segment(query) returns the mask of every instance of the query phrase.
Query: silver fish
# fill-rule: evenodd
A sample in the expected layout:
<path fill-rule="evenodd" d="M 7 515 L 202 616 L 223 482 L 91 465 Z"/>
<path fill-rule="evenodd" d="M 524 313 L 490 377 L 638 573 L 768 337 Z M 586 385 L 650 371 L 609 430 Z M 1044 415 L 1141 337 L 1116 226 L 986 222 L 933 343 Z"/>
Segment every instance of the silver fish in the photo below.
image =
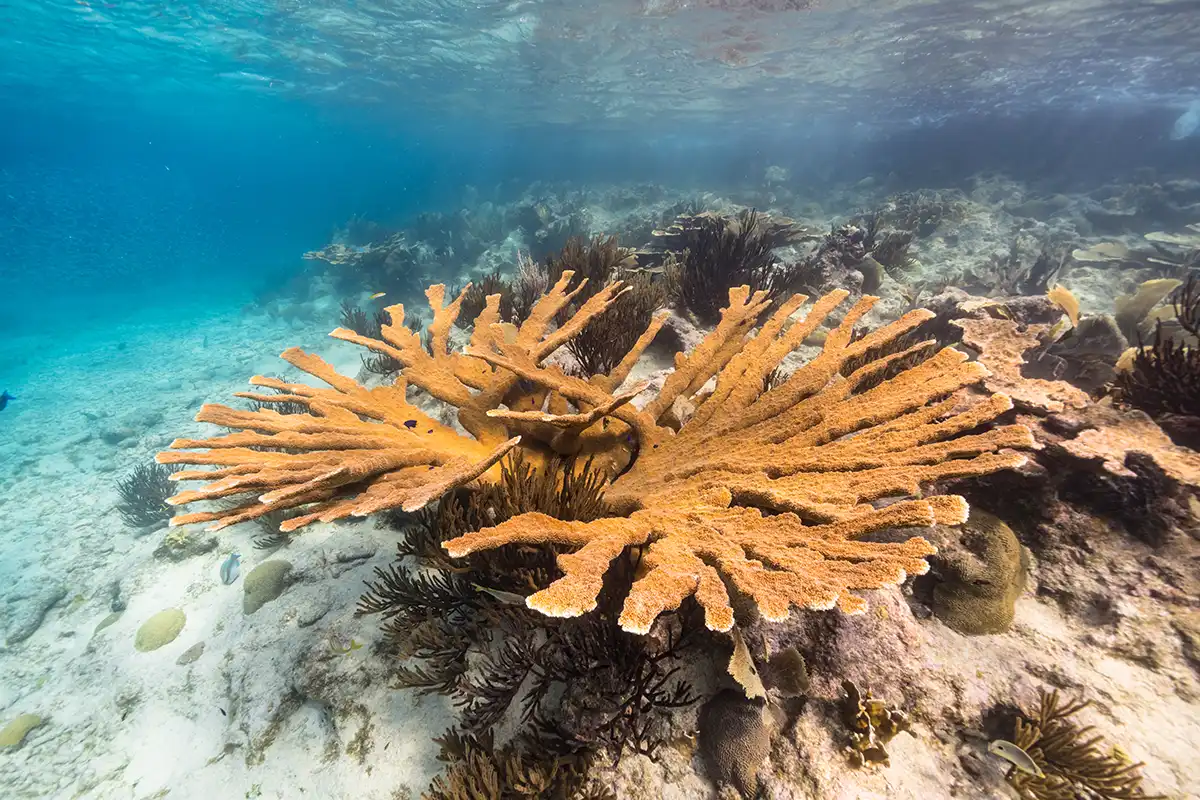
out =
<path fill-rule="evenodd" d="M 1005 740 L 992 740 L 988 746 L 988 752 L 1009 761 L 1021 772 L 1041 778 L 1045 777 L 1042 770 L 1029 754 L 1013 743 Z"/>
<path fill-rule="evenodd" d="M 227 585 L 234 583 L 238 578 L 240 570 L 240 554 L 235 552 L 230 554 L 220 567 L 220 577 L 222 582 Z"/>
<path fill-rule="evenodd" d="M 522 595 L 515 593 L 483 586 L 473 583 L 472 586 L 479 592 L 485 593 L 506 604 L 513 605 L 520 605 L 524 606 L 526 603 L 526 597 Z"/>

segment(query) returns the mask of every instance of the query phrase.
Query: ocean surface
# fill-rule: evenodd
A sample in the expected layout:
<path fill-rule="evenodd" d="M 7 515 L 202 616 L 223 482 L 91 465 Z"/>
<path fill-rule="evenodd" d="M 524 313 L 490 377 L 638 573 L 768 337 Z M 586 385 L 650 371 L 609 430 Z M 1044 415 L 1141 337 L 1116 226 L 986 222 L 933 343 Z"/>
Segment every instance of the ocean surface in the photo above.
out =
<path fill-rule="evenodd" d="M 755 209 L 824 234 L 898 200 L 937 193 L 938 217 L 913 245 L 916 260 L 872 290 L 885 297 L 870 324 L 880 326 L 943 291 L 1033 300 L 1061 281 L 1086 316 L 1108 315 L 1147 280 L 1170 280 L 1120 341 L 1151 340 L 1200 267 L 1200 2 L 1089 0 L 216 0 L 0 0 L 0 393 L 0 517 L 0 730 L 21 713 L 40 717 L 25 742 L 0 749 L 0 798 L 417 797 L 444 766 L 431 740 L 455 722 L 452 700 L 397 689 L 376 623 L 353 615 L 364 584 L 395 555 L 396 532 L 379 522 L 323 524 L 294 544 L 290 611 L 243 617 L 241 587 L 221 583 L 219 566 L 237 549 L 247 571 L 270 555 L 255 549 L 249 522 L 164 556 L 165 518 L 140 529 L 122 518 L 122 482 L 178 437 L 216 435 L 193 419 L 204 403 L 225 402 L 253 376 L 284 374 L 279 352 L 299 345 L 374 386 L 357 349 L 325 335 L 346 321 L 343 306 L 372 310 L 400 301 L 429 321 L 420 287 L 516 276 L 519 257 L 549 260 L 574 236 L 620 235 L 622 246 L 645 249 L 678 215 Z M 1195 576 L 1200 509 L 1200 457 L 1153 411 L 1172 437 L 1171 510 L 1172 550 L 1141 549 L 1128 567 L 1105 563 L 1133 599 L 1068 599 L 1053 554 L 1018 606 L 1017 627 L 960 657 L 972 669 L 1045 647 L 1071 661 L 1055 681 L 1041 662 L 1021 671 L 1026 696 L 1041 684 L 1095 691 L 1106 736 L 1129 739 L 1153 791 L 1200 797 L 1200 771 L 1185 750 L 1200 737 Z M 794 764 L 816 722 L 792 720 L 773 797 L 881 797 L 884 784 L 794 778 L 821 769 Z M 953 780 L 957 797 L 1004 797 L 1002 770 L 973 788 L 949 749 L 934 757 L 910 742 L 891 760 L 923 765 L 925 777 L 898 778 L 898 797 L 927 797 L 939 780 Z M 669 767 L 620 767 L 606 773 L 613 786 L 671 787 L 677 798 L 714 797 L 716 779 L 689 756 Z M 188 625 L 159 662 L 131 645 L 141 622 L 166 607 L 185 609 Z M 1005 258 L 1027 263 L 1047 247 L 1061 250 L 1059 277 L 1033 289 L 1003 285 Z M 980 727 L 984 700 L 1001 702 L 1000 683 L 969 684 L 957 686 L 955 729 Z M 1097 490 L 1160 509 L 1157 483 Z M 691 347 L 711 325 L 679 311 L 675 340 Z M 1114 620 L 1167 619 L 1169 646 Z M 953 663 L 960 636 L 930 645 L 922 663 Z M 373 712 L 329 690 L 340 669 Z M 1105 261 L 1079 253 L 1116 242 L 1139 255 Z M 651 383 L 672 357 L 655 351 L 637 374 Z M 377 248 L 398 261 L 361 270 L 352 259 Z M 310 657 L 331 642 L 336 659 L 314 679 Z M 1028 548 L 1038 524 L 1005 518 Z M 1074 382 L 1095 407 L 1106 390 Z M 339 262 L 329 245 L 350 247 L 351 262 Z M 176 664 L 187 646 L 209 654 Z M 1177 236 L 1164 251 L 1146 236 Z M 1123 347 L 1103 355 L 1107 375 Z M 868 294 L 864 270 L 850 291 Z"/>

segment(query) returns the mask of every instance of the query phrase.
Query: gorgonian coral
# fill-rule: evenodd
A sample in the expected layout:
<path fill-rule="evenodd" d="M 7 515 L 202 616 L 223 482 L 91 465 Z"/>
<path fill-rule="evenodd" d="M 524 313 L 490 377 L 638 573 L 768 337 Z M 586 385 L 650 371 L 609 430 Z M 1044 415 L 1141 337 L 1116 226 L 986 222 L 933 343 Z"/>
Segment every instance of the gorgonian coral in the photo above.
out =
<path fill-rule="evenodd" d="M 983 428 L 1012 405 L 1001 393 L 959 410 L 951 394 L 984 378 L 986 369 L 950 347 L 874 386 L 872 377 L 908 354 L 908 349 L 875 358 L 842 377 L 842 365 L 903 335 L 932 316 L 920 309 L 852 342 L 852 330 L 878 299 L 863 296 L 828 334 L 821 354 L 773 386 L 765 379 L 848 295 L 838 290 L 818 299 L 803 318 L 793 319 L 808 298 L 798 295 L 772 304 L 767 292 L 733 288 L 716 327 L 690 354 L 679 354 L 659 393 L 641 408 L 630 402 L 646 385 L 620 388 L 665 319 L 659 313 L 611 373 L 578 378 L 544 361 L 620 298 L 621 282 L 603 287 L 556 327 L 551 322 L 575 297 L 566 271 L 519 326 L 499 323 L 498 296 L 489 297 L 465 352 L 451 351 L 447 339 L 462 297 L 446 306 L 441 285 L 427 291 L 433 313 L 429 350 L 403 324 L 403 306 L 388 308 L 392 321 L 376 340 L 339 328 L 332 335 L 397 359 L 404 367 L 395 384 L 369 389 L 335 372 L 324 360 L 293 348 L 283 358 L 329 385 L 320 389 L 256 376 L 251 383 L 289 393 L 250 396 L 251 400 L 306 402 L 311 413 L 289 415 L 205 405 L 197 418 L 236 430 L 222 437 L 178 440 L 158 460 L 216 468 L 177 472 L 178 480 L 208 480 L 208 486 L 172 497 L 173 504 L 241 496 L 242 504 L 178 516 L 174 523 L 210 522 L 215 529 L 281 508 L 305 507 L 284 529 L 394 508 L 416 510 L 455 487 L 498 480 L 500 458 L 519 446 L 534 463 L 554 457 L 586 457 L 610 479 L 603 498 L 613 513 L 585 523 L 529 512 L 443 543 L 452 558 L 511 544 L 556 544 L 562 577 L 527 598 L 528 607 L 551 616 L 578 616 L 594 609 L 610 565 L 631 547 L 641 551 L 641 567 L 624 600 L 619 625 L 628 632 L 646 633 L 658 616 L 694 596 L 710 629 L 728 631 L 734 623 L 730 590 L 748 597 L 768 620 L 784 619 L 792 606 L 858 612 L 867 606 L 853 591 L 881 587 L 925 571 L 932 546 L 922 537 L 887 543 L 863 541 L 864 535 L 884 528 L 962 523 L 967 503 L 955 495 L 902 500 L 933 480 L 992 472 L 1024 463 L 1024 456 L 1010 449 L 1032 446 L 1030 431 L 1019 425 Z M 422 412 L 405 397 L 409 382 L 456 408 L 463 433 Z"/>

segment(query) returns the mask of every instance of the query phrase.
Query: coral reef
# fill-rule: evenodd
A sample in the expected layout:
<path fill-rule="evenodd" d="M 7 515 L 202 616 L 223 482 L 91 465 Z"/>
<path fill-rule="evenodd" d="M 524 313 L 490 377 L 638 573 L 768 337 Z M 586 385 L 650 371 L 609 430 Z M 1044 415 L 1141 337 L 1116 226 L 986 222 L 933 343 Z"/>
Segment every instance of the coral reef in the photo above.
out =
<path fill-rule="evenodd" d="M 1067 249 L 1045 241 L 1037 243 L 1032 257 L 1026 254 L 1028 249 L 1021 237 L 1015 237 L 1004 257 L 993 257 L 985 266 L 965 272 L 963 277 L 966 287 L 986 292 L 989 296 L 1002 297 L 1025 295 L 1039 295 L 1047 292 L 1063 268 L 1068 258 Z"/>
<path fill-rule="evenodd" d="M 502 748 L 497 748 L 490 734 L 477 737 L 450 732 L 436 740 L 442 748 L 438 758 L 448 765 L 443 774 L 436 776 L 430 789 L 424 796 L 428 800 L 517 800 L 521 798 L 546 798 L 550 800 L 616 800 L 610 791 L 587 779 L 585 759 L 531 760 L 519 747 L 511 743 Z"/>
<path fill-rule="evenodd" d="M 1176 324 L 1182 328 L 1182 335 L 1177 337 L 1167 334 L 1163 319 L 1156 320 L 1153 343 L 1145 347 L 1140 342 L 1127 369 L 1119 369 L 1113 392 L 1118 400 L 1148 413 L 1153 417 L 1166 420 L 1169 431 L 1181 431 L 1181 436 L 1173 436 L 1177 442 L 1200 450 L 1200 348 L 1200 279 L 1193 274 L 1178 291 L 1172 303 Z"/>
<path fill-rule="evenodd" d="M 919 310 L 851 343 L 853 328 L 877 299 L 861 298 L 826 337 L 821 354 L 765 394 L 765 379 L 847 296 L 835 291 L 818 300 L 804 318 L 787 325 L 807 298 L 799 295 L 773 305 L 764 290 L 732 289 L 719 325 L 689 355 L 680 357 L 656 398 L 640 410 L 629 403 L 639 390 L 617 392 L 654 328 L 649 329 L 613 373 L 582 380 L 540 363 L 611 305 L 622 284 L 604 286 L 558 329 L 548 334 L 548 322 L 571 302 L 566 272 L 519 328 L 499 325 L 497 303 L 490 298 L 464 354 L 447 350 L 447 335 L 462 298 L 444 307 L 441 285 L 427 291 L 434 314 L 432 355 L 402 326 L 403 306 L 389 307 L 393 322 L 376 341 L 340 328 L 331 335 L 388 354 L 405 364 L 403 378 L 456 407 L 466 437 L 408 403 L 406 380 L 369 390 L 333 371 L 323 360 L 292 348 L 283 358 L 331 385 L 324 390 L 257 377 L 252 384 L 290 390 L 289 399 L 310 404 L 311 414 L 286 416 L 206 404 L 196 417 L 237 431 L 211 440 L 176 440 L 159 461 L 219 467 L 176 473 L 177 480 L 210 480 L 207 487 L 172 497 L 173 504 L 250 495 L 240 506 L 177 516 L 172 523 L 210 522 L 215 529 L 283 508 L 310 506 L 282 529 L 396 508 L 418 509 L 455 487 L 495 478 L 500 458 L 519 445 L 537 459 L 549 452 L 590 457 L 613 479 L 604 496 L 616 515 L 589 522 L 567 522 L 532 512 L 443 543 L 453 558 L 508 544 L 552 544 L 575 549 L 557 558 L 563 577 L 527 598 L 527 606 L 551 616 L 576 616 L 592 610 L 610 564 L 630 546 L 645 547 L 643 573 L 632 584 L 620 620 L 625 631 L 647 633 L 656 617 L 694 595 L 713 630 L 729 630 L 734 620 L 726 579 L 769 619 L 785 619 L 791 606 L 859 612 L 867 605 L 852 590 L 891 585 L 926 570 L 930 544 L 918 537 L 890 545 L 861 541 L 863 534 L 886 527 L 957 523 L 965 519 L 966 503 L 954 495 L 905 500 L 876 509 L 870 501 L 918 492 L 921 485 L 946 477 L 984 474 L 1023 464 L 1026 457 L 1007 448 L 1031 446 L 1029 429 L 1015 424 L 968 434 L 1012 407 L 1006 395 L 992 395 L 956 414 L 950 394 L 983 378 L 986 371 L 950 347 L 867 391 L 857 392 L 860 381 L 889 366 L 895 355 L 867 364 L 845 379 L 833 380 L 845 362 L 901 336 L 932 316 Z"/>
<path fill-rule="evenodd" d="M 255 613 L 266 604 L 278 598 L 287 587 L 291 577 L 292 567 L 290 562 L 278 558 L 260 563 L 245 576 L 244 585 L 243 612 L 248 615 Z"/>
<path fill-rule="evenodd" d="M 848 753 L 851 763 L 860 767 L 870 764 L 889 766 L 890 762 L 885 745 L 901 732 L 909 731 L 911 726 L 908 716 L 898 709 L 889 709 L 884 701 L 873 697 L 869 689 L 861 690 L 853 681 L 843 680 L 840 707 L 843 722 L 850 731 Z"/>
<path fill-rule="evenodd" d="M 306 252 L 303 257 L 308 260 L 320 261 L 339 268 L 338 273 L 346 287 L 361 291 L 363 285 L 403 295 L 416 293 L 427 278 L 442 271 L 437 253 L 429 251 L 403 233 L 396 233 L 383 240 L 360 245 L 349 245 L 339 242 L 331 243 L 321 250 Z"/>
<path fill-rule="evenodd" d="M 1082 318 L 1069 334 L 1037 352 L 1036 360 L 1023 368 L 1023 373 L 1032 378 L 1044 378 L 1064 381 L 1090 394 L 1096 394 L 1113 382 L 1117 374 L 1115 367 L 1118 359 L 1129 345 L 1112 315 L 1100 314 Z"/>
<path fill-rule="evenodd" d="M 889 197 L 878 212 L 883 221 L 901 230 L 912 232 L 916 237 L 926 238 L 932 235 L 943 222 L 952 221 L 962 215 L 965 199 L 961 192 L 950 190 L 920 190 L 900 193 Z"/>
<path fill-rule="evenodd" d="M 37 714 L 24 713 L 16 717 L 0 730 L 0 747 L 6 750 L 20 748 L 30 731 L 43 724 L 44 720 Z"/>
<path fill-rule="evenodd" d="M 1022 372 L 1026 352 L 1040 346 L 1039 334 L 1048 330 L 1048 326 L 1022 325 L 1011 319 L 984 316 L 953 320 L 952 324 L 962 329 L 962 342 L 979 353 L 978 360 L 990 371 L 984 382 L 990 391 L 1007 393 L 1018 406 L 1042 412 L 1059 412 L 1067 408 L 1082 408 L 1091 401 L 1086 393 L 1065 382 L 1026 377 Z"/>

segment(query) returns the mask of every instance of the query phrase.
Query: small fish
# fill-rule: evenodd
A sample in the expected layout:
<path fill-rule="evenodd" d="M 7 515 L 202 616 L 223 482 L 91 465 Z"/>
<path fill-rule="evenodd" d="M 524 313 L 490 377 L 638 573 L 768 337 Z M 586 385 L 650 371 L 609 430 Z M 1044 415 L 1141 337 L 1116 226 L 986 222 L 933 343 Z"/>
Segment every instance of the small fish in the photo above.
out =
<path fill-rule="evenodd" d="M 4 410 L 10 400 L 15 400 L 16 398 L 8 393 L 6 389 L 0 396 L 0 410 Z"/>
<path fill-rule="evenodd" d="M 348 639 L 334 631 L 331 630 L 327 638 L 331 651 L 338 654 L 347 654 L 355 650 L 361 649 L 363 645 L 352 638 Z"/>
<path fill-rule="evenodd" d="M 234 583 L 237 579 L 240 571 L 240 554 L 235 552 L 230 554 L 220 567 L 220 577 L 223 583 L 227 585 Z"/>
<path fill-rule="evenodd" d="M 526 597 L 517 593 L 500 590 L 472 583 L 472 587 L 478 591 L 489 595 L 506 604 L 524 606 L 526 603 Z"/>
<path fill-rule="evenodd" d="M 1045 777 L 1043 771 L 1028 753 L 1013 743 L 1005 740 L 992 740 L 988 746 L 988 752 L 1009 761 L 1021 772 L 1041 778 Z"/>
<path fill-rule="evenodd" d="M 1036 360 L 1040 362 L 1047 352 L 1049 347 L 1072 334 L 1075 329 L 1067 317 L 1063 315 L 1058 322 L 1054 324 L 1042 339 L 1042 350 L 1038 355 Z"/>
<path fill-rule="evenodd" d="M 381 298 L 387 294 L 384 292 L 376 292 L 369 295 L 369 299 L 373 300 Z"/>

